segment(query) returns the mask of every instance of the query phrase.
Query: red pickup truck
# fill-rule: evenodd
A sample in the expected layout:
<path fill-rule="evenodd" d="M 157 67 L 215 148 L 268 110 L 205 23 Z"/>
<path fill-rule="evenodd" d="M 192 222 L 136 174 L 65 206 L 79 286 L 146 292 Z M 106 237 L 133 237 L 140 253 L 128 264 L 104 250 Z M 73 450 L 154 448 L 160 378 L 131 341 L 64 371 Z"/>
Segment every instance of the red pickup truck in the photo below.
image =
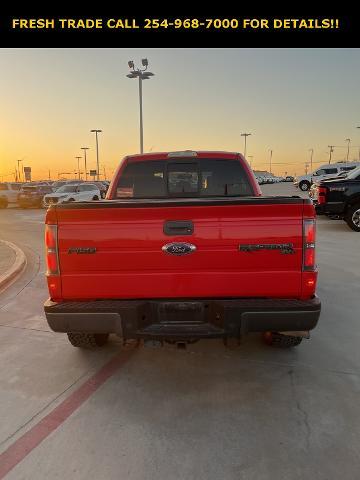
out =
<path fill-rule="evenodd" d="M 315 218 L 314 207 L 309 199 L 281 196 L 263 197 L 252 172 L 244 158 L 239 153 L 196 151 L 128 155 L 121 162 L 104 201 L 52 205 L 47 212 L 45 233 L 48 285 L 50 296 L 44 307 L 49 326 L 56 332 L 66 332 L 73 346 L 86 347 L 103 345 L 111 332 L 124 338 L 184 344 L 205 338 L 240 338 L 245 332 L 273 332 L 266 337 L 280 346 L 295 346 L 316 326 L 320 313 L 320 301 L 315 294 L 317 275 L 315 260 Z"/>

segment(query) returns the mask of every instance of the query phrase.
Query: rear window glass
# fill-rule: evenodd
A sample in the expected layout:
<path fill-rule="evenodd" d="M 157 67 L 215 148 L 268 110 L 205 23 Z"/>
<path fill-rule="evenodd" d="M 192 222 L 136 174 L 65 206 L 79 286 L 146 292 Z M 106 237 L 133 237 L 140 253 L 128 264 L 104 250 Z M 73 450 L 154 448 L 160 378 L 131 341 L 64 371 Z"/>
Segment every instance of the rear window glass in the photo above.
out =
<path fill-rule="evenodd" d="M 352 171 L 347 175 L 347 179 L 354 180 L 360 180 L 360 167 L 358 167 Z"/>
<path fill-rule="evenodd" d="M 118 182 L 116 198 L 156 198 L 179 197 L 250 196 L 254 194 L 246 174 L 240 162 L 236 160 L 222 159 L 202 159 L 187 161 L 178 159 L 178 161 L 150 161 L 130 163 L 125 168 Z"/>
<path fill-rule="evenodd" d="M 78 191 L 78 186 L 76 185 L 65 185 L 57 189 L 57 193 L 73 193 Z"/>
<path fill-rule="evenodd" d="M 340 170 L 343 171 L 350 171 L 356 168 L 356 166 L 350 166 L 348 167 L 341 167 Z"/>
<path fill-rule="evenodd" d="M 338 172 L 337 168 L 325 168 L 317 171 L 317 174 L 320 175 L 337 174 Z"/>

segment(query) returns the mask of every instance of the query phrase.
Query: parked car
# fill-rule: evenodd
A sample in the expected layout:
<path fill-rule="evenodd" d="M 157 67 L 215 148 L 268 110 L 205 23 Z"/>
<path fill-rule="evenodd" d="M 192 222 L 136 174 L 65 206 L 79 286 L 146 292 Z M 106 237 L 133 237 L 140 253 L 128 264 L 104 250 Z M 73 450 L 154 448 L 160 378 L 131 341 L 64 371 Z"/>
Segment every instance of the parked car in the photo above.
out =
<path fill-rule="evenodd" d="M 44 205 L 47 207 L 53 204 L 57 204 L 67 202 L 81 202 L 85 201 L 98 200 L 101 198 L 101 194 L 99 188 L 94 184 L 83 182 L 82 183 L 70 184 L 65 185 L 59 188 L 53 193 L 48 194 L 44 198 Z"/>
<path fill-rule="evenodd" d="M 101 194 L 101 198 L 105 198 L 107 190 L 108 190 L 108 186 L 103 183 L 104 182 L 98 181 L 94 181 L 90 183 L 97 185 L 96 186 L 99 188 Z"/>
<path fill-rule="evenodd" d="M 317 186 L 322 182 L 320 181 L 314 181 L 310 188 L 309 192 L 309 196 L 312 200 L 315 205 L 317 202 Z M 326 179 L 326 181 L 336 179 L 343 178 L 347 178 L 350 172 L 342 172 L 332 177 L 330 177 Z"/>
<path fill-rule="evenodd" d="M 316 326 L 320 313 L 320 302 L 315 293 L 317 276 L 315 260 L 315 212 L 311 200 L 298 197 L 263 197 L 251 170 L 241 153 L 186 151 L 144 154 L 125 157 L 120 165 L 111 184 L 107 197 L 109 201 L 98 203 L 66 203 L 50 206 L 46 216 L 46 242 L 47 276 L 50 298 L 44 305 L 47 321 L 54 331 L 67 333 L 70 342 L 77 347 L 93 347 L 105 344 L 110 333 L 122 335 L 123 339 L 137 339 L 184 344 L 205 338 L 238 339 L 247 332 L 271 332 L 266 337 L 280 346 L 295 346 Z"/>
<path fill-rule="evenodd" d="M 264 183 L 267 184 L 273 184 L 275 181 L 273 176 L 268 175 L 264 177 Z"/>
<path fill-rule="evenodd" d="M 52 190 L 51 186 L 43 184 L 37 185 L 32 184 L 28 185 L 24 184 L 19 193 L 17 202 L 20 208 L 25 208 L 32 207 L 43 208 L 43 199 L 45 195 L 50 193 Z"/>
<path fill-rule="evenodd" d="M 331 178 L 341 173 L 347 172 L 352 170 L 356 168 L 360 165 L 360 162 L 337 162 L 339 163 L 327 164 L 323 165 L 317 170 L 310 174 L 297 177 L 294 180 L 294 185 L 299 188 L 303 191 L 308 191 L 313 183 L 316 181 L 319 182 L 326 179 Z"/>
<path fill-rule="evenodd" d="M 352 171 L 344 178 L 336 178 L 329 180 L 323 180 L 317 185 L 313 192 L 313 199 L 317 213 L 345 220 L 349 227 L 356 232 L 360 232 L 360 166 Z"/>
<path fill-rule="evenodd" d="M 20 189 L 22 185 L 22 183 L 18 182 L 1 182 L 0 185 L 0 194 L 6 196 L 8 203 L 9 204 L 18 202 L 17 201 L 17 197 Z"/>
<path fill-rule="evenodd" d="M 8 201 L 7 196 L 0 194 L 0 208 L 7 208 L 8 206 Z"/>

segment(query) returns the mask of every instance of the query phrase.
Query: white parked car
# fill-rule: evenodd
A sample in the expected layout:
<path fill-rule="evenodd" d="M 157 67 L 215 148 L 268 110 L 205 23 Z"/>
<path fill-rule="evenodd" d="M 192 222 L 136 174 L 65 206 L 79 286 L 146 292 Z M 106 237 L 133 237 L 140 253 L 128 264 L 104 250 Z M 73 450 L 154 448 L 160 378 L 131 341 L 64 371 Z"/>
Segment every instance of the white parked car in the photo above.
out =
<path fill-rule="evenodd" d="M 57 204 L 67 202 L 79 202 L 86 201 L 99 200 L 101 196 L 99 188 L 94 184 L 84 182 L 75 184 L 65 185 L 59 188 L 53 193 L 45 195 L 43 201 L 45 207 L 49 206 L 53 204 Z"/>
<path fill-rule="evenodd" d="M 317 182 L 334 177 L 341 173 L 345 173 L 352 170 L 360 165 L 360 162 L 337 162 L 339 163 L 327 164 L 322 166 L 311 174 L 300 176 L 295 178 L 294 183 L 295 186 L 300 188 L 302 191 L 306 191 L 310 189 L 311 185 L 316 181 Z"/>
<path fill-rule="evenodd" d="M 22 185 L 22 183 L 18 182 L 1 182 L 0 185 L 0 194 L 4 197 L 6 197 L 8 203 L 15 203 L 17 202 L 17 198 Z"/>

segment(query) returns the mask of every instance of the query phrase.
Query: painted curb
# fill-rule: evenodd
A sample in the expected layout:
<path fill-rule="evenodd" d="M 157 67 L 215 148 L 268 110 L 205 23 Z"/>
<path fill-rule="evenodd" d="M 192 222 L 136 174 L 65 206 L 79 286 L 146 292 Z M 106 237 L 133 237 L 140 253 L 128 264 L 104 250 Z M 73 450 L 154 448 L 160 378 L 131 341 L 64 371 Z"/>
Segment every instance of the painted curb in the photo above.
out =
<path fill-rule="evenodd" d="M 16 245 L 10 242 L 4 240 L 0 240 L 0 244 L 1 243 L 10 248 L 15 252 L 15 260 L 13 264 L 9 269 L 5 271 L 5 273 L 0 275 L 0 291 L 1 291 L 8 287 L 22 272 L 25 268 L 27 261 L 24 252 Z"/>

